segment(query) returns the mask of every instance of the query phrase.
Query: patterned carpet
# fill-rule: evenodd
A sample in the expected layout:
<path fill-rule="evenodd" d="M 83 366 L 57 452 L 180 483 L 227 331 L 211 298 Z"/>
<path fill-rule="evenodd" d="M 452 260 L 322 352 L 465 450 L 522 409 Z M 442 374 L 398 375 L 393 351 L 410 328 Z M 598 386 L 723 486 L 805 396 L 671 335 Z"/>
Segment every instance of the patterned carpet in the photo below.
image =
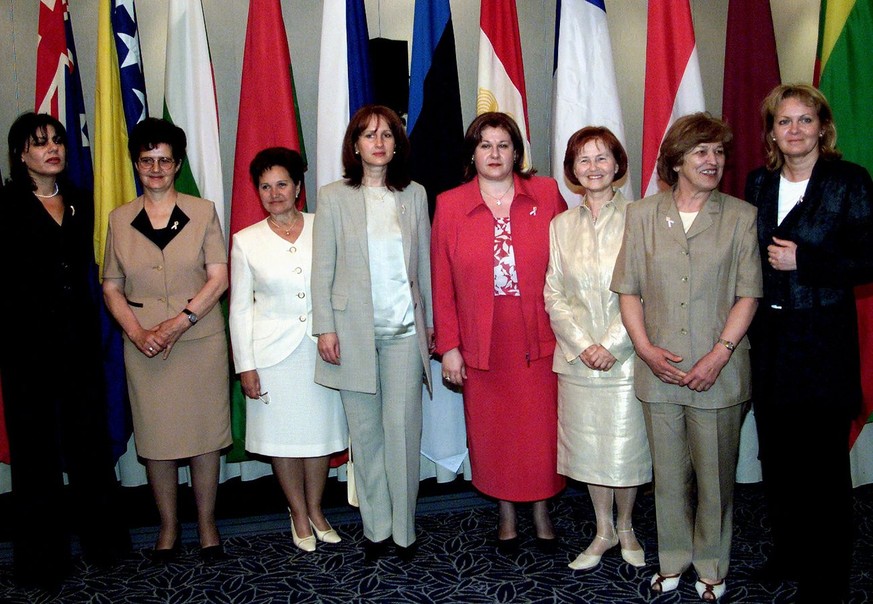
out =
<path fill-rule="evenodd" d="M 360 546 L 362 531 L 356 512 L 346 507 L 327 512 L 344 541 L 336 545 L 319 544 L 317 552 L 308 555 L 293 547 L 284 513 L 221 521 L 221 528 L 231 560 L 210 566 L 199 562 L 193 525 L 185 524 L 185 553 L 178 561 L 162 567 L 151 563 L 145 555 L 155 536 L 155 527 L 133 531 L 137 550 L 119 565 L 101 571 L 77 559 L 74 573 L 57 594 L 13 588 L 8 556 L 0 562 L 0 601 L 14 603 L 185 603 L 190 602 L 221 603 L 318 602 L 344 604 L 351 602 L 490 603 L 494 602 L 675 603 L 699 601 L 693 586 L 693 573 L 686 574 L 678 591 L 654 598 L 645 581 L 656 568 L 653 495 L 641 494 L 635 521 L 637 533 L 647 552 L 648 568 L 636 569 L 623 562 L 616 549 L 605 556 L 600 567 L 590 572 L 573 572 L 565 566 L 588 543 L 594 532 L 593 511 L 586 492 L 576 484 L 554 503 L 553 519 L 562 539 L 557 553 L 541 553 L 534 545 L 529 509 L 521 512 L 522 550 L 506 557 L 495 551 L 496 506 L 466 489 L 446 495 L 424 497 L 419 508 L 420 549 L 413 562 L 400 562 L 392 554 L 374 563 L 365 563 Z M 761 604 L 792 602 L 795 588 L 789 583 L 771 591 L 746 580 L 751 569 L 761 563 L 769 535 L 760 485 L 738 485 L 733 553 L 728 593 L 721 601 Z M 873 486 L 856 489 L 855 511 L 857 530 L 851 604 L 873 601 Z"/>

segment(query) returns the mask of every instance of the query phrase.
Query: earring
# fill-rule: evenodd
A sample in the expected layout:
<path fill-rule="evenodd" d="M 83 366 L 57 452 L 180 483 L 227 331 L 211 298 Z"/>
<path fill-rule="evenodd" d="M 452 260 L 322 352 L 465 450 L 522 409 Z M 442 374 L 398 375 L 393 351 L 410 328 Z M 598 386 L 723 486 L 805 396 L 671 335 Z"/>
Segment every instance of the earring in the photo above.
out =
<path fill-rule="evenodd" d="M 355 156 L 358 156 L 359 155 L 359 151 L 360 150 L 356 149 L 354 151 Z"/>
<path fill-rule="evenodd" d="M 774 143 L 776 141 L 776 137 L 774 136 L 772 136 L 771 139 Z"/>

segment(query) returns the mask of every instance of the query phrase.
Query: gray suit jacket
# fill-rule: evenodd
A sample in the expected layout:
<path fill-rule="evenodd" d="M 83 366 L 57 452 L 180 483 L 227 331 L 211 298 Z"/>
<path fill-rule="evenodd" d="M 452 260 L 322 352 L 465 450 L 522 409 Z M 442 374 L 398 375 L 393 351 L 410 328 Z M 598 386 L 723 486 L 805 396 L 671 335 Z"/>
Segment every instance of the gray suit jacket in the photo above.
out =
<path fill-rule="evenodd" d="M 314 381 L 328 387 L 367 393 L 376 393 L 374 312 L 372 298 L 364 192 L 337 180 L 319 190 L 313 236 L 312 291 L 313 317 L 312 326 L 314 334 L 335 332 L 339 338 L 341 363 L 338 367 L 317 359 Z M 405 261 L 414 307 L 415 326 L 423 370 L 429 389 L 431 382 L 427 330 L 433 326 L 430 266 L 430 225 L 426 192 L 421 185 L 413 182 L 402 191 L 394 191 L 399 214 Z"/>

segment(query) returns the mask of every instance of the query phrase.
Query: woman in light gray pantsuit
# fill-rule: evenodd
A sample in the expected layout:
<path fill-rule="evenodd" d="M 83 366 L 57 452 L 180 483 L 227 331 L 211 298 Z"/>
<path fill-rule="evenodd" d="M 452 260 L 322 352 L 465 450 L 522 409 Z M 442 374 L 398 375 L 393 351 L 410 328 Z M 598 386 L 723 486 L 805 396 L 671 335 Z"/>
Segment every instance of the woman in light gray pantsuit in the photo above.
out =
<path fill-rule="evenodd" d="M 342 156 L 346 180 L 329 184 L 319 191 L 314 229 L 312 289 L 313 307 L 313 332 L 318 335 L 318 358 L 315 371 L 316 382 L 340 390 L 348 421 L 365 538 L 365 556 L 372 561 L 384 554 L 391 538 L 401 559 L 411 559 L 415 549 L 414 513 L 418 489 L 422 413 L 421 392 L 423 378 L 430 385 L 429 357 L 433 339 L 430 267 L 430 227 L 426 191 L 409 179 L 407 167 L 409 144 L 400 119 L 387 107 L 369 104 L 353 115 L 345 135 Z"/>

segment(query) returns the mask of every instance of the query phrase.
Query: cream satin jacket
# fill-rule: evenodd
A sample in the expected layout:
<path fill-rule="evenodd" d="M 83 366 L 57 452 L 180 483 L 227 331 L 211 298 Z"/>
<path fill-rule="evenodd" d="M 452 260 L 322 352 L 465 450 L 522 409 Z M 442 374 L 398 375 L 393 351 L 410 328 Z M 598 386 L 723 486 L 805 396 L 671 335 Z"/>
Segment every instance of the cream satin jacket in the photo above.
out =
<path fill-rule="evenodd" d="M 544 292 L 546 307 L 558 344 L 554 355 L 553 370 L 560 374 L 572 374 L 581 377 L 630 378 L 633 374 L 633 345 L 621 321 L 618 296 L 609 288 L 617 255 L 621 247 L 624 229 L 626 208 L 629 202 L 617 191 L 612 200 L 602 207 L 596 224 L 586 203 L 568 210 L 555 217 L 550 226 L 550 257 Z M 618 360 L 609 372 L 590 369 L 579 359 L 579 355 L 592 344 L 601 344 Z"/>

